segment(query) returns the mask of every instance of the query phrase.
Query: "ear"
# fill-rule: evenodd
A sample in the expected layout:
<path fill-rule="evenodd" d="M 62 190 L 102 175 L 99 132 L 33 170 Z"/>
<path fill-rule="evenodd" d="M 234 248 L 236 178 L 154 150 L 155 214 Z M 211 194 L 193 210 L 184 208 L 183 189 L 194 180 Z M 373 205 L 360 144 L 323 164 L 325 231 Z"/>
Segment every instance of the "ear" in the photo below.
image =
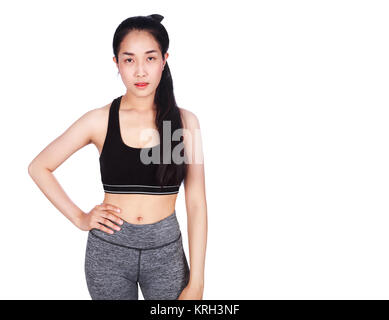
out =
<path fill-rule="evenodd" d="M 119 68 L 119 66 L 116 60 L 116 58 L 114 55 L 113 59 L 114 63 L 115 63 L 118 70 L 118 75 L 120 73 Z"/>

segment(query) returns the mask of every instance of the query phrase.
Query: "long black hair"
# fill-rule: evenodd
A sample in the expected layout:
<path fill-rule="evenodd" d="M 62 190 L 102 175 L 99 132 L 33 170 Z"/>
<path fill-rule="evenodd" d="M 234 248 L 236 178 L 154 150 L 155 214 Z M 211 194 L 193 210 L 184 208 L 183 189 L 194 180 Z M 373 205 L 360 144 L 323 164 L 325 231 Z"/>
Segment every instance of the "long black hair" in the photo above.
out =
<path fill-rule="evenodd" d="M 183 130 L 183 123 L 181 118 L 180 111 L 176 103 L 173 88 L 173 83 L 168 63 L 166 61 L 160 82 L 157 88 L 154 100 L 157 109 L 155 123 L 159 133 L 161 142 L 160 147 L 160 161 L 157 171 L 157 179 L 161 185 L 179 185 L 185 179 L 187 172 L 187 162 L 185 159 L 181 164 L 171 160 L 171 163 L 164 163 L 163 153 L 168 151 L 171 156 L 174 147 L 181 143 L 181 148 L 183 145 L 183 136 L 181 135 L 179 141 L 170 139 L 171 148 L 164 149 L 163 128 L 163 121 L 170 123 L 171 133 L 179 129 Z M 163 58 L 169 47 L 169 37 L 165 28 L 161 23 L 164 17 L 158 14 L 153 14 L 148 16 L 136 16 L 128 18 L 121 22 L 115 32 L 113 40 L 113 50 L 117 63 L 121 43 L 124 37 L 133 30 L 141 30 L 149 32 L 158 43 Z M 182 157 L 186 157 L 183 147 L 179 154 Z"/>

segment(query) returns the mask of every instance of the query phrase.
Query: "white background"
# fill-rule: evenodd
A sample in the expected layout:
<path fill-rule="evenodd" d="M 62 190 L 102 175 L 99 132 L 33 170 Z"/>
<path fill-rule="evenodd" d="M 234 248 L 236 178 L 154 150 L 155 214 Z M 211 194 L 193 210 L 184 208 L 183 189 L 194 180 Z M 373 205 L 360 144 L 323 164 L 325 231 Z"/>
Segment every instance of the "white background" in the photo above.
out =
<path fill-rule="evenodd" d="M 178 105 L 193 112 L 200 121 L 204 150 L 208 215 L 208 240 L 205 273 L 204 299 L 388 299 L 389 276 L 388 231 L 389 154 L 388 149 L 389 120 L 388 5 L 385 1 L 337 1 L 61 1 L 22 1 L 2 2 L 0 6 L 1 62 L 1 230 L 0 299 L 89 299 L 83 267 L 87 233 L 78 229 L 51 204 L 28 175 L 28 164 L 45 147 L 87 111 L 105 105 L 126 91 L 113 61 L 112 40 L 115 29 L 122 20 L 135 15 L 162 14 L 170 39 L 169 62 Z M 97 148 L 89 144 L 74 154 L 53 173 L 71 199 L 84 211 L 89 211 L 103 199 Z M 180 189 L 176 209 L 183 234 L 184 248 L 188 255 L 188 242 L 184 191 Z"/>

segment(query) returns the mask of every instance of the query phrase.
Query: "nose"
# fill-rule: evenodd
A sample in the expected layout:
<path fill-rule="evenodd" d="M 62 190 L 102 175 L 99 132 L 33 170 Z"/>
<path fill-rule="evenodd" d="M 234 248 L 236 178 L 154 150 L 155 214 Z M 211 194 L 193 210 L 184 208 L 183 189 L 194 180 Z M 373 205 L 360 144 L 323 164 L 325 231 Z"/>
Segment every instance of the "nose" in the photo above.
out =
<path fill-rule="evenodd" d="M 137 64 L 135 71 L 135 75 L 138 77 L 141 77 L 145 75 L 146 74 L 145 69 L 143 65 L 144 64 Z"/>

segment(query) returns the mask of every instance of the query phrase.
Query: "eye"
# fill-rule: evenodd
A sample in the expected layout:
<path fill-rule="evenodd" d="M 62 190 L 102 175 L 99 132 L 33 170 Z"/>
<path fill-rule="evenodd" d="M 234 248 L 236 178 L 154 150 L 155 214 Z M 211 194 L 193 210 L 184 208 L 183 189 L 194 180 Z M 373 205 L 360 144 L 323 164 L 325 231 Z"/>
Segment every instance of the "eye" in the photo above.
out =
<path fill-rule="evenodd" d="M 154 57 L 148 57 L 148 59 L 157 59 Z M 126 61 L 133 60 L 130 58 L 128 59 L 124 60 Z"/>

